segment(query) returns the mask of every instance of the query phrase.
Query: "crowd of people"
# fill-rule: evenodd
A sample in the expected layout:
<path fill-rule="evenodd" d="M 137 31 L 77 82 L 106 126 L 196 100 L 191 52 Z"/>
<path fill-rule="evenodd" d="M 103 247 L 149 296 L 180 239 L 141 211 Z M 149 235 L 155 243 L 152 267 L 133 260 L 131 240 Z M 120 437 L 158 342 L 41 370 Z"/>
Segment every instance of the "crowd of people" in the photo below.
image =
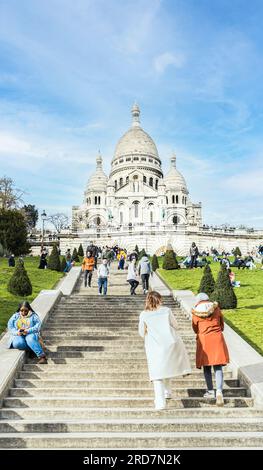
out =
<path fill-rule="evenodd" d="M 147 295 L 149 288 L 149 278 L 153 271 L 150 261 L 147 255 L 143 256 L 138 262 L 138 253 L 134 251 L 128 254 L 126 250 L 117 246 L 109 247 L 108 246 L 100 248 L 92 244 L 90 244 L 87 248 L 86 254 L 82 263 L 82 270 L 84 274 L 84 287 L 91 287 L 92 278 L 95 270 L 97 271 L 99 295 L 107 295 L 108 280 L 110 272 L 110 266 L 112 261 L 117 260 L 118 264 L 118 270 L 122 270 L 127 269 L 127 281 L 130 285 L 130 295 L 136 295 L 136 289 L 139 284 L 139 278 L 141 277 L 143 292 Z"/>

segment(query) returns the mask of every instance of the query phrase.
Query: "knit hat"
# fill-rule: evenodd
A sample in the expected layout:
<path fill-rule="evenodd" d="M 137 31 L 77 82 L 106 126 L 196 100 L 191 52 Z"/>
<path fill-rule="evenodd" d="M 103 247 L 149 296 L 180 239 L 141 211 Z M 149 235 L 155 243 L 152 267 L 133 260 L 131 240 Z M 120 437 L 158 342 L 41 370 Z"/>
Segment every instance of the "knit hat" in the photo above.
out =
<path fill-rule="evenodd" d="M 199 293 L 196 297 L 196 304 L 202 301 L 207 301 L 209 300 L 209 296 L 205 293 Z"/>

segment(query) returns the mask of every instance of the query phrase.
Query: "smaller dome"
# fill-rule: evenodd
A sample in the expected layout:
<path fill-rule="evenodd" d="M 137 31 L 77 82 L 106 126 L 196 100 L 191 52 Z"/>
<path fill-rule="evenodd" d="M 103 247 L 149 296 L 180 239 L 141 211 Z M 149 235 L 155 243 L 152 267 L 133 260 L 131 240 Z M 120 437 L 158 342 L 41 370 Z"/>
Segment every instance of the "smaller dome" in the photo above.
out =
<path fill-rule="evenodd" d="M 107 187 L 108 178 L 106 174 L 104 173 L 102 165 L 103 160 L 102 159 L 100 152 L 99 151 L 98 157 L 97 155 L 96 162 L 97 164 L 95 173 L 89 178 L 86 189 L 87 192 L 92 191 L 106 191 Z"/>
<path fill-rule="evenodd" d="M 187 192 L 188 193 L 186 182 L 184 178 L 181 173 L 177 170 L 176 165 L 176 157 L 174 154 L 171 159 L 171 167 L 164 179 L 164 182 L 167 190 L 172 190 L 170 189 L 179 190 L 183 190 Z"/>

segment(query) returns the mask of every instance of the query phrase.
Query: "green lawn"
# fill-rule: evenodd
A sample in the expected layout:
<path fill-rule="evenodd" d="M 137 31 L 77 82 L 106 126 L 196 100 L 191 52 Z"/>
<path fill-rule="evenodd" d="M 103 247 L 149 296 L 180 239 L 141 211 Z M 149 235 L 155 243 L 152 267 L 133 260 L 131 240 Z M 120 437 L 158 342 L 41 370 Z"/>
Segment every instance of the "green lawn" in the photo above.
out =
<path fill-rule="evenodd" d="M 19 303 L 22 299 L 21 297 L 10 294 L 7 290 L 7 284 L 15 268 L 8 267 L 8 259 L 4 258 L 0 258 L 0 333 L 5 330 L 7 322 L 10 317 L 16 310 Z M 43 270 L 38 269 L 39 261 L 39 257 L 26 257 L 24 260 L 26 269 L 33 287 L 33 292 L 31 296 L 25 299 L 30 302 L 35 298 L 42 289 L 52 289 L 60 278 L 63 276 L 63 273 L 52 271 L 47 269 Z"/>
<path fill-rule="evenodd" d="M 238 308 L 230 310 L 224 310 L 224 316 L 227 323 L 253 347 L 261 354 L 263 354 L 263 270 L 260 269 L 262 265 L 258 265 L 258 269 L 253 271 L 247 270 L 239 270 L 236 268 L 232 268 L 236 275 L 236 280 L 241 281 L 241 288 L 234 288 L 238 299 Z M 196 295 L 198 290 L 203 271 L 204 270 L 199 268 L 191 270 L 187 269 L 182 269 L 171 271 L 164 270 L 160 268 L 158 271 L 160 275 L 172 289 L 187 289 L 192 290 Z M 210 264 L 215 280 L 219 269 L 219 263 L 212 263 Z M 159 258 L 159 265 L 161 266 L 162 262 Z"/>

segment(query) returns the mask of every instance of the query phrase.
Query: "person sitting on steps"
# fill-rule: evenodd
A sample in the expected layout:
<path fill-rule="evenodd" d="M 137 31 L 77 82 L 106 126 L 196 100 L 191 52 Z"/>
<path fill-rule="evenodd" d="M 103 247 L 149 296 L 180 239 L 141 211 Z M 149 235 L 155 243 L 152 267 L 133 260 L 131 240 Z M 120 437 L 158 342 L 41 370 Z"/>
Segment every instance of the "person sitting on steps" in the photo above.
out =
<path fill-rule="evenodd" d="M 40 336 L 41 322 L 39 317 L 27 301 L 23 301 L 18 307 L 17 312 L 14 313 L 8 322 L 8 329 L 11 334 L 9 342 L 8 347 L 11 348 L 29 351 L 33 351 L 39 359 L 38 364 L 47 364 L 47 359 L 39 340 Z"/>

